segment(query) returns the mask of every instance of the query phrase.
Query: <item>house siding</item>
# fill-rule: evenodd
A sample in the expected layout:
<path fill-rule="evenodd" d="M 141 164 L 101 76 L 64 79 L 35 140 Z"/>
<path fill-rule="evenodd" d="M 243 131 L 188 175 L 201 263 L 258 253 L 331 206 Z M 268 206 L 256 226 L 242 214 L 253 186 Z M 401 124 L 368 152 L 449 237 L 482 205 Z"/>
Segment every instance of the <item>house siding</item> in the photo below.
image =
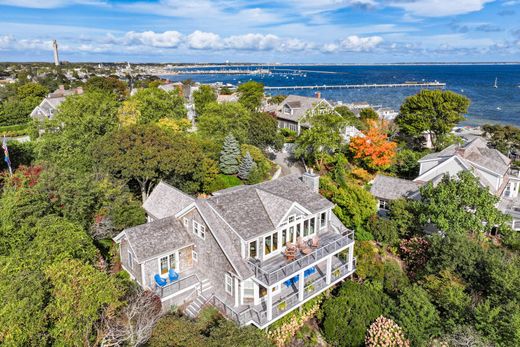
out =
<path fill-rule="evenodd" d="M 213 292 L 223 298 L 232 299 L 232 296 L 226 293 L 225 288 L 225 273 L 231 273 L 235 274 L 235 271 L 220 247 L 197 209 L 193 209 L 182 217 L 188 219 L 188 231 L 193 233 L 192 226 L 193 220 L 205 226 L 206 228 L 205 238 L 204 240 L 194 234 L 193 238 L 195 245 L 195 250 L 198 255 L 198 262 L 194 264 L 195 268 L 201 272 L 205 276 L 209 279 L 213 287 Z"/>
<path fill-rule="evenodd" d="M 121 263 L 136 280 L 137 282 L 141 284 L 141 267 L 139 263 L 138 264 L 135 255 L 128 245 L 128 241 L 124 238 L 121 242 Z M 133 266 L 131 266 L 130 267 L 128 254 L 129 252 L 132 254 L 133 258 Z"/>

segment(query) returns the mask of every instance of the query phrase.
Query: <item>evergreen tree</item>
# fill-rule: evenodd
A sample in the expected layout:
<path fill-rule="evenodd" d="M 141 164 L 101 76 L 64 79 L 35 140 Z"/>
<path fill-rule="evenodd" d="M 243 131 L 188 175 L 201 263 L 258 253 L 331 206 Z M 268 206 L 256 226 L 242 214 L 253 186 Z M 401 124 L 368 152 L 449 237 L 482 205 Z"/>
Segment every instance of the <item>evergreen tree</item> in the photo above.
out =
<path fill-rule="evenodd" d="M 220 154 L 220 170 L 225 174 L 235 174 L 238 172 L 239 168 L 238 156 L 240 155 L 239 143 L 232 134 L 226 136 L 224 141 L 223 148 Z"/>
<path fill-rule="evenodd" d="M 249 151 L 248 151 L 241 161 L 238 172 L 238 177 L 242 179 L 243 180 L 247 180 L 250 174 L 254 169 L 256 165 Z"/>

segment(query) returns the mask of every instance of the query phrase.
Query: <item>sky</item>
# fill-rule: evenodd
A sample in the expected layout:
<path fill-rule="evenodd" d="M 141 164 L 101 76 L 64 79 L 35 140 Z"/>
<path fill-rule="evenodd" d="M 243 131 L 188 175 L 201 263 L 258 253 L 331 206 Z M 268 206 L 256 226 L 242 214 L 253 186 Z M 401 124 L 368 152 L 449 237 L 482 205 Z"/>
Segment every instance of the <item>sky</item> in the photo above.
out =
<path fill-rule="evenodd" d="M 520 0 L 293 0 L 275 1 L 253 0 L 157 0 L 153 1 L 93 0 L 0 0 L 0 61 L 52 61 L 52 39 L 58 40 L 61 59 L 69 61 L 118 62 L 194 62 L 330 63 L 463 62 L 520 62 Z"/>

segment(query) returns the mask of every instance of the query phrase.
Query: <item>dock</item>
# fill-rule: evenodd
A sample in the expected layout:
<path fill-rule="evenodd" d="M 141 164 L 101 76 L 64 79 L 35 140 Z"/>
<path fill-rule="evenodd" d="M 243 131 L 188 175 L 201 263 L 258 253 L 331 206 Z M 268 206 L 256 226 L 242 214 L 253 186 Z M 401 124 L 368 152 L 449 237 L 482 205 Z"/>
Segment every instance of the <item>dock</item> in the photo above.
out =
<path fill-rule="evenodd" d="M 372 88 L 414 88 L 420 87 L 433 88 L 446 88 L 446 83 L 435 81 L 433 82 L 402 83 L 380 84 L 351 84 L 333 85 L 291 86 L 265 86 L 264 89 L 267 90 L 293 90 L 316 89 L 349 89 Z"/>

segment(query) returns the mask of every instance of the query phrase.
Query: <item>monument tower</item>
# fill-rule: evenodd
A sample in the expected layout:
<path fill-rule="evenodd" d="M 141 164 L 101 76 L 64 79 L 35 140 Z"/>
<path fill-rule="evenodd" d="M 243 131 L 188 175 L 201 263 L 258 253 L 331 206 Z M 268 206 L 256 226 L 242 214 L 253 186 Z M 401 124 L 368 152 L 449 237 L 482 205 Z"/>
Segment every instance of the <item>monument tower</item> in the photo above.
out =
<path fill-rule="evenodd" d="M 56 40 L 53 40 L 53 45 L 54 59 L 54 63 L 57 67 L 60 63 L 59 61 L 58 50 L 58 45 Z"/>

